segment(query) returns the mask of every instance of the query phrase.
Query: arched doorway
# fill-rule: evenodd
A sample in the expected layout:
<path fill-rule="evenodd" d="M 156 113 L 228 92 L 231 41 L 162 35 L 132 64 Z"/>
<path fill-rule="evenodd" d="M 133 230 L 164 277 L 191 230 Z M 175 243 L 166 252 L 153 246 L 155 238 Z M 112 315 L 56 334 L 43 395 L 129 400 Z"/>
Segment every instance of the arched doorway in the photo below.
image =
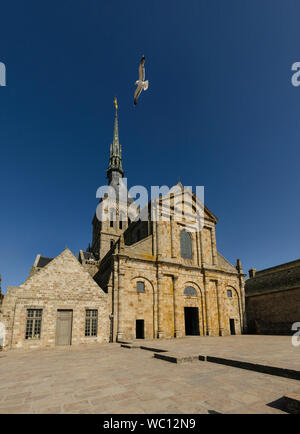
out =
<path fill-rule="evenodd" d="M 200 335 L 199 318 L 199 307 L 197 306 L 184 306 L 184 315 L 185 335 L 188 336 L 195 336 Z M 184 296 L 189 298 L 196 297 L 197 299 L 198 295 L 197 291 L 195 288 L 191 286 L 187 286 L 184 291 Z"/>

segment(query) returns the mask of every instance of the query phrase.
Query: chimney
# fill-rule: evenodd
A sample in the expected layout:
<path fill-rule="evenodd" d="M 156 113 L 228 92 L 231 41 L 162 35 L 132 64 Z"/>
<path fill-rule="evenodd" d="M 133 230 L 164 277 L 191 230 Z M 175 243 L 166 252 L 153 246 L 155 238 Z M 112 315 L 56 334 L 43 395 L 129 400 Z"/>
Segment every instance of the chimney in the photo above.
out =
<path fill-rule="evenodd" d="M 253 268 L 249 270 L 249 276 L 250 278 L 254 278 L 256 274 L 257 270 L 258 269 Z"/>

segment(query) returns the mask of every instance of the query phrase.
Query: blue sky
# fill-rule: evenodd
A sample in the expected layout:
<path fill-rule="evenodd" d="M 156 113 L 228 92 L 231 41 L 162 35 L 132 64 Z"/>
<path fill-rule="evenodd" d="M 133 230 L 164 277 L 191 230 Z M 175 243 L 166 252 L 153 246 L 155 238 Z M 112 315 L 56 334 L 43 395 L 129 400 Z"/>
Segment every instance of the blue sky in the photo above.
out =
<path fill-rule="evenodd" d="M 118 95 L 120 139 L 123 149 L 124 168 L 130 185 L 173 185 L 180 179 L 184 185 L 205 185 L 205 204 L 220 219 L 216 229 L 218 250 L 233 264 L 240 257 L 245 271 L 252 267 L 260 269 L 299 258 L 299 233 L 300 89 L 291 85 L 291 65 L 300 59 L 299 1 L 267 0 L 172 0 L 141 2 L 133 0 L 119 1 L 12 1 L 1 5 L 0 30 L 0 60 L 7 66 L 7 87 L 0 87 L 0 182 L 1 203 L 0 226 L 0 272 L 3 278 L 3 288 L 21 284 L 26 278 L 37 253 L 52 257 L 60 253 L 67 245 L 74 253 L 87 246 L 91 238 L 91 222 L 97 202 L 96 189 L 104 183 L 113 131 L 113 96 Z M 133 98 L 138 63 L 142 54 L 146 56 L 146 73 L 150 83 L 148 91 L 142 94 L 138 106 L 134 109 Z"/>

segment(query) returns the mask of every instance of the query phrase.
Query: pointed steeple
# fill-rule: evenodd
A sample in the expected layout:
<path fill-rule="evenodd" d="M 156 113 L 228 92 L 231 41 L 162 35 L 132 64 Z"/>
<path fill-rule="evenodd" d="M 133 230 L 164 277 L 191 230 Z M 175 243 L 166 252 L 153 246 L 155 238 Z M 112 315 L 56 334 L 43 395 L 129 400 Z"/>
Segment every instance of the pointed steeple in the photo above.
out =
<path fill-rule="evenodd" d="M 115 109 L 115 116 L 114 129 L 113 142 L 110 148 L 110 154 L 109 167 L 107 171 L 107 176 L 109 180 L 109 183 L 111 183 L 111 180 L 116 177 L 123 177 L 124 171 L 122 165 L 122 153 L 121 146 L 119 143 L 118 119 L 118 111 L 117 98 L 114 99 Z"/>

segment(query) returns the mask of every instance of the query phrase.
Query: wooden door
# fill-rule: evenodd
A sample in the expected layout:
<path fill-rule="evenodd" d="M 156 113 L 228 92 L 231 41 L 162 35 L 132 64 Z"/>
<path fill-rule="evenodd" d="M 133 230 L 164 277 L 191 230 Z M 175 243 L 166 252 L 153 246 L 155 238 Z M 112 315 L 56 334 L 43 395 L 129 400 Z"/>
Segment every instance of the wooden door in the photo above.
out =
<path fill-rule="evenodd" d="M 71 310 L 58 310 L 57 313 L 56 339 L 56 345 L 71 345 L 72 331 L 72 319 L 73 311 Z"/>

